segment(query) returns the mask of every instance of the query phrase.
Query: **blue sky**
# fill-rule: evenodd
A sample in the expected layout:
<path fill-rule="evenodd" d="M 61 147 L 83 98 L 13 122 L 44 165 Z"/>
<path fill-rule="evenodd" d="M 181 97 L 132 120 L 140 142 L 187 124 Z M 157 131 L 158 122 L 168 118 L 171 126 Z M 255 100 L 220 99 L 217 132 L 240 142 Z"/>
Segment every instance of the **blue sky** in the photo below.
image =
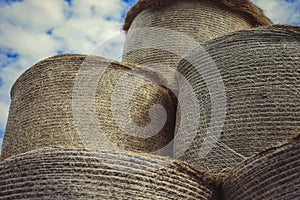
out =
<path fill-rule="evenodd" d="M 15 80 L 27 69 L 35 63 L 40 60 L 56 54 L 65 53 L 82 53 L 87 54 L 92 50 L 100 43 L 120 33 L 123 19 L 127 9 L 137 1 L 135 0 L 44 0 L 0 0 L 0 104 L 0 148 L 1 146 L 6 124 L 10 101 L 10 89 Z M 265 11 L 266 15 L 276 23 L 285 23 L 289 24 L 300 25 L 300 0 L 252 0 Z M 114 52 L 105 52 L 108 58 L 111 54 L 113 59 Z M 120 41 L 118 48 L 122 48 L 123 41 Z"/>

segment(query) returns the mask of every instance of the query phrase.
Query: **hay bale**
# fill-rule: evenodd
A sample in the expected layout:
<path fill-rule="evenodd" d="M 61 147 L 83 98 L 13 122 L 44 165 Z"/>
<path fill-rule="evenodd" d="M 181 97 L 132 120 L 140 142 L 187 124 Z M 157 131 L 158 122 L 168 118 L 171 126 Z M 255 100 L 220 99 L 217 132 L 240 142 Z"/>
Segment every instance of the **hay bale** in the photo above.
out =
<path fill-rule="evenodd" d="M 193 87 L 197 95 L 196 99 L 199 103 L 200 122 L 194 140 L 191 136 L 190 127 L 194 120 L 184 116 L 187 122 L 175 130 L 176 139 L 174 143 L 174 155 L 187 149 L 180 159 L 193 163 L 209 171 L 218 172 L 227 167 L 231 167 L 251 156 L 284 141 L 300 129 L 300 37 L 299 27 L 272 26 L 237 32 L 208 42 L 204 44 L 205 51 L 196 51 L 180 62 L 179 70 Z M 179 111 L 190 105 L 183 103 L 191 98 L 190 91 L 182 90 L 187 86 L 180 83 L 179 100 L 180 105 Z M 182 114 L 178 111 L 176 123 L 180 125 Z M 203 151 L 208 149 L 209 153 L 203 157 L 199 156 Z M 204 142 L 209 145 L 204 147 Z"/>
<path fill-rule="evenodd" d="M 2 200 L 17 199 L 197 199 L 210 200 L 217 199 L 218 193 L 218 180 L 212 175 L 205 173 L 198 169 L 185 163 L 169 159 L 166 157 L 152 156 L 145 154 L 136 154 L 128 152 L 108 151 L 96 151 L 88 149 L 43 149 L 31 151 L 14 157 L 9 158 L 0 163 L 0 196 Z"/>
<path fill-rule="evenodd" d="M 121 149 L 151 152 L 158 150 L 167 145 L 173 137 L 175 113 L 173 103 L 168 90 L 160 85 L 163 81 L 158 74 L 146 68 L 105 59 L 100 57 L 80 55 L 61 55 L 46 59 L 38 63 L 21 75 L 13 86 L 11 93 L 12 99 L 8 121 L 3 144 L 2 159 L 31 150 L 46 147 L 85 147 L 101 149 Z M 166 112 L 166 123 L 162 119 L 162 110 Z M 160 109 L 152 109 L 156 104 L 165 107 Z M 157 132 L 150 134 L 149 124 L 152 129 Z M 97 72 L 105 70 L 100 77 Z M 136 89 L 136 85 L 141 86 Z M 136 126 L 128 127 L 132 124 Z"/>
<path fill-rule="evenodd" d="M 207 1 L 207 2 L 218 5 L 218 6 L 235 12 L 247 17 L 250 23 L 254 26 L 265 25 L 269 25 L 272 23 L 263 13 L 263 11 L 248 0 L 211 0 Z M 123 26 L 123 30 L 128 31 L 137 16 L 146 9 L 152 8 L 156 8 L 166 6 L 168 6 L 178 0 L 139 0 L 128 12 L 126 16 L 125 21 Z M 189 1 L 187 0 L 186 1 L 185 3 Z M 195 1 L 199 1 L 200 0 L 195 0 Z M 219 13 L 214 13 L 217 14 Z"/>
<path fill-rule="evenodd" d="M 153 0 L 139 0 L 128 12 L 124 24 L 123 29 L 127 31 L 126 40 L 123 57 L 123 61 L 128 62 L 146 65 L 157 64 L 164 65 L 176 69 L 176 65 L 182 56 L 164 49 L 169 44 L 171 48 L 176 50 L 180 49 L 182 52 L 187 53 L 193 48 L 184 36 L 178 36 L 174 42 L 171 37 L 176 35 L 174 32 L 187 36 L 199 43 L 236 31 L 264 25 L 270 25 L 272 22 L 264 15 L 262 11 L 248 0 L 209 0 Z M 148 43 L 153 46 L 153 42 L 158 44 L 152 48 L 141 49 Z M 150 30 L 152 28 L 154 29 L 152 34 Z"/>
<path fill-rule="evenodd" d="M 168 55 L 167 52 L 159 51 L 159 49 L 137 50 L 130 52 L 133 49 L 147 42 L 149 36 L 144 33 L 140 35 L 133 30 L 140 28 L 160 27 L 182 33 L 192 38 L 201 43 L 207 40 L 221 36 L 228 33 L 261 25 L 270 25 L 271 21 L 264 16 L 263 12 L 249 1 L 237 1 L 217 0 L 213 1 L 193 0 L 182 1 L 174 0 L 156 0 L 150 1 L 139 1 L 128 11 L 123 28 L 127 31 L 126 41 L 124 50 L 123 61 L 134 63 L 143 64 L 155 61 L 158 63 L 164 63 L 174 68 L 179 59 L 178 55 Z M 163 34 L 158 31 L 155 39 L 159 41 L 168 40 L 172 43 L 173 42 L 168 36 L 168 34 Z M 175 49 L 181 48 L 188 53 L 184 46 L 177 46 L 179 44 L 174 44 Z M 183 45 L 185 45 L 185 41 L 181 41 Z M 178 40 L 183 38 L 177 38 Z"/>
<path fill-rule="evenodd" d="M 225 199 L 235 200 L 242 199 L 248 200 L 253 199 L 298 199 L 300 195 L 300 138 L 299 136 L 290 142 L 281 146 L 270 149 L 257 155 L 242 163 L 229 174 L 224 183 L 223 190 Z"/>

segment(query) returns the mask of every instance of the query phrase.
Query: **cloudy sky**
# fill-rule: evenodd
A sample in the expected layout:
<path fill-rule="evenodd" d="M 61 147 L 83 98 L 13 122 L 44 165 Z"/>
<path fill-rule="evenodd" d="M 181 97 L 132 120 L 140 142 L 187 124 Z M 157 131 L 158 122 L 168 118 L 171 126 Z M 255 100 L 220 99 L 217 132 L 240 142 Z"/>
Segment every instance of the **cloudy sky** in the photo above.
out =
<path fill-rule="evenodd" d="M 40 60 L 56 54 L 67 53 L 81 53 L 88 54 L 99 44 L 109 39 L 122 33 L 121 28 L 123 19 L 127 9 L 134 4 L 136 0 L 38 0 L 0 0 L 0 148 L 1 146 L 6 124 L 10 101 L 10 88 L 18 76 L 35 63 Z M 289 24 L 300 25 L 300 0 L 252 0 L 265 11 L 266 15 L 276 23 L 285 23 Z M 116 54 L 110 50 L 105 53 L 105 48 L 102 52 L 104 56 L 116 59 Z M 122 39 L 117 46 L 117 51 L 122 48 Z"/>

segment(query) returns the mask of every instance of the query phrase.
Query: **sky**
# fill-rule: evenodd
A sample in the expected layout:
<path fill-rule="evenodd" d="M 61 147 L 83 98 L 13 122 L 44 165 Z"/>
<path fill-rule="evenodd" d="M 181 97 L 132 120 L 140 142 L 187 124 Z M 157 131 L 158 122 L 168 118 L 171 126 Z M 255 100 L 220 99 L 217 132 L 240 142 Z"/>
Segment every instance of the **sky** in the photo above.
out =
<path fill-rule="evenodd" d="M 48 57 L 56 54 L 69 53 L 79 53 L 88 54 L 98 45 L 121 33 L 122 22 L 127 11 L 137 0 L 38 0 L 0 0 L 0 149 L 1 149 L 10 103 L 10 88 L 15 81 L 24 71 L 37 62 Z M 262 8 L 267 16 L 275 23 L 300 25 L 300 0 L 254 0 L 252 1 Z M 115 59 L 116 52 L 104 49 L 103 55 L 108 58 Z M 117 48 L 122 49 L 124 40 L 118 42 Z"/>

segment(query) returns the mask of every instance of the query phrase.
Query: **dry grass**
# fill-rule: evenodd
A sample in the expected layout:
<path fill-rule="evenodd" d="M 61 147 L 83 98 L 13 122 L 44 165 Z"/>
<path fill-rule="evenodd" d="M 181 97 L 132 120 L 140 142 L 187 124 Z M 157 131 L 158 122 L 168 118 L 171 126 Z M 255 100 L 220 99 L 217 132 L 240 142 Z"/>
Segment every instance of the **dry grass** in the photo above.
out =
<path fill-rule="evenodd" d="M 272 23 L 270 19 L 266 17 L 261 9 L 248 0 L 210 0 L 211 2 L 216 4 L 227 9 L 234 11 L 246 16 L 249 20 L 253 26 L 257 27 L 263 25 L 261 26 L 271 25 Z M 134 19 L 142 10 L 153 7 L 160 7 L 174 2 L 177 0 L 139 0 L 128 12 L 126 16 L 125 21 L 123 26 L 123 30 L 127 31 L 130 27 Z"/>

